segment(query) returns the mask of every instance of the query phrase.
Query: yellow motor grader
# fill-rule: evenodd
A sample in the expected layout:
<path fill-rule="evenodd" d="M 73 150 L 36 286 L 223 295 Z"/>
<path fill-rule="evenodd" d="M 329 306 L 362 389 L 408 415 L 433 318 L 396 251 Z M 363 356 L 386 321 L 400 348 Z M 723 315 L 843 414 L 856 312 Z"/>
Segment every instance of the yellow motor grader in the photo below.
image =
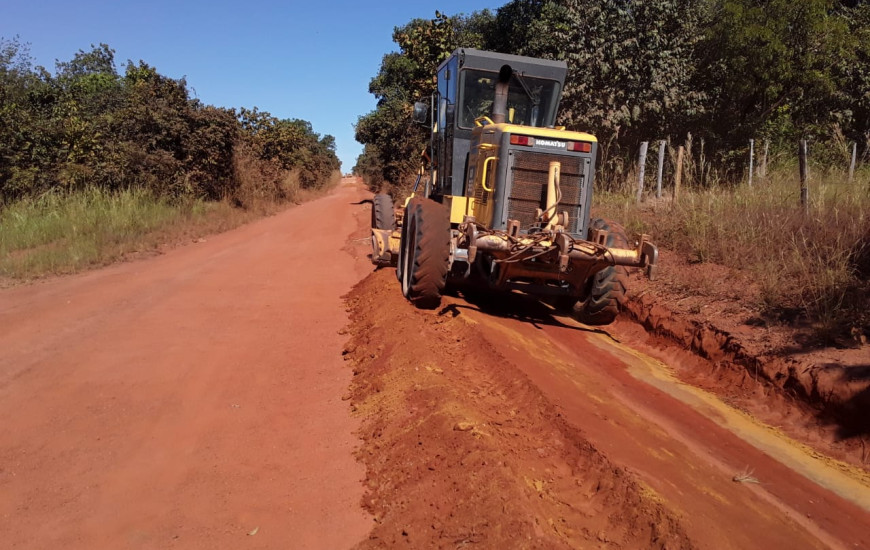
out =
<path fill-rule="evenodd" d="M 595 136 L 555 126 L 557 109 L 568 68 L 566 63 L 460 48 L 437 68 L 437 90 L 429 104 L 415 104 L 414 119 L 432 128 L 427 167 L 422 168 L 412 195 L 397 211 L 390 196 L 381 194 L 374 196 L 372 214 L 372 261 L 379 265 L 395 265 L 403 294 L 421 309 L 437 307 L 446 284 L 484 287 L 494 291 L 518 291 L 537 296 L 562 309 L 570 311 L 583 323 L 597 325 L 612 323 L 626 294 L 626 267 L 646 268 L 651 277 L 657 261 L 657 248 L 642 234 L 632 246 L 619 224 L 589 218 L 597 145 Z"/>

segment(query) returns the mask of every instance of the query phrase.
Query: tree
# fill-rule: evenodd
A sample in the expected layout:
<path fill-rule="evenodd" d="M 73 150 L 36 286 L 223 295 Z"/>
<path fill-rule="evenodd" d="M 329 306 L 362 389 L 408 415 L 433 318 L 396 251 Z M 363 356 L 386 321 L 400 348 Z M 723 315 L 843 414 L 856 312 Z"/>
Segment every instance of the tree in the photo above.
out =
<path fill-rule="evenodd" d="M 708 90 L 709 104 L 706 126 L 724 149 L 734 147 L 752 137 L 761 135 L 790 144 L 809 133 L 821 134 L 839 115 L 830 108 L 838 103 L 835 96 L 844 83 L 842 74 L 837 75 L 837 68 L 842 62 L 851 63 L 857 43 L 850 37 L 846 20 L 835 11 L 835 0 L 771 0 L 761 3 L 754 0 L 717 0 L 711 2 L 708 17 L 711 24 L 699 52 L 699 80 Z"/>
<path fill-rule="evenodd" d="M 475 47 L 528 56 L 566 60 L 569 70 L 560 107 L 560 122 L 571 129 L 591 131 L 601 141 L 603 182 L 618 181 L 624 166 L 632 165 L 640 141 L 669 137 L 682 142 L 688 132 L 706 139 L 708 158 L 727 171 L 735 158 L 743 158 L 749 138 L 767 137 L 790 148 L 799 137 L 870 142 L 870 3 L 854 1 L 816 0 L 512 0 L 495 13 L 481 12 L 468 17 L 436 13 L 435 20 L 414 20 L 393 32 L 400 51 L 387 54 L 369 89 L 378 99 L 378 109 L 358 119 L 356 139 L 368 145 L 360 159 L 375 153 L 380 161 L 363 163 L 369 173 L 378 166 L 387 181 L 398 182 L 412 173 L 418 164 L 412 160 L 426 141 L 426 130 L 409 122 L 412 102 L 430 95 L 436 66 L 457 46 Z"/>
<path fill-rule="evenodd" d="M 274 183 L 284 179 L 282 171 L 297 170 L 304 188 L 322 185 L 340 165 L 335 153 L 335 141 L 331 136 L 319 137 L 307 121 L 296 119 L 279 120 L 264 112 L 243 110 L 238 119 L 235 110 L 213 107 L 191 98 L 185 81 L 168 78 L 144 62 L 128 63 L 123 77 L 115 69 L 114 52 L 106 43 L 76 53 L 70 61 L 57 62 L 54 76 L 41 67 L 33 68 L 26 48 L 17 39 L 0 41 L 0 203 L 57 189 L 68 191 L 90 186 L 113 190 L 133 187 L 145 188 L 158 195 L 172 197 L 189 196 L 218 199 L 235 194 L 241 181 L 236 171 L 236 160 L 254 148 L 258 155 L 252 162 L 267 165 L 268 170 L 252 170 L 274 175 L 272 198 L 281 196 Z"/>
<path fill-rule="evenodd" d="M 0 204 L 6 201 L 30 192 L 37 187 L 42 172 L 35 160 L 42 156 L 39 152 L 42 148 L 41 132 L 37 131 L 37 114 L 44 103 L 42 98 L 49 95 L 43 71 L 33 69 L 28 45 L 22 44 L 16 36 L 10 40 L 0 39 Z"/>
<path fill-rule="evenodd" d="M 322 185 L 333 171 L 340 169 L 340 163 L 335 152 L 335 137 L 327 135 L 322 138 L 314 132 L 310 122 L 299 119 L 279 119 L 256 109 L 250 110 L 242 108 L 238 117 L 248 144 L 260 159 L 276 162 L 283 170 L 298 170 L 301 185 L 305 188 L 313 188 Z"/>
<path fill-rule="evenodd" d="M 703 94 L 692 86 L 694 70 L 693 53 L 699 38 L 699 20 L 697 3 L 686 0 L 648 0 L 641 2 L 622 0 L 566 0 L 545 2 L 538 0 L 516 0 L 500 9 L 497 18 L 510 28 L 510 21 L 518 16 L 520 29 L 501 31 L 520 39 L 507 42 L 521 54 L 567 61 L 569 70 L 561 105 L 560 122 L 570 128 L 589 131 L 597 135 L 603 146 L 601 166 L 605 172 L 605 181 L 612 174 L 619 172 L 623 156 L 636 149 L 639 142 L 654 136 L 664 137 L 683 130 L 701 109 Z"/>
<path fill-rule="evenodd" d="M 493 17 L 489 11 L 483 11 L 467 16 L 462 15 L 450 16 L 437 12 L 432 20 L 416 19 L 394 30 L 393 39 L 401 51 L 385 54 L 378 74 L 371 81 L 369 91 L 379 100 L 375 110 L 359 118 L 356 127 L 356 140 L 367 146 L 357 162 L 366 167 L 366 173 L 371 174 L 373 167 L 381 168 L 381 178 L 368 178 L 369 183 L 386 181 L 393 185 L 407 185 L 410 177 L 420 165 L 420 154 L 428 141 L 428 129 L 411 121 L 414 101 L 425 100 L 435 91 L 435 76 L 438 65 L 457 47 L 482 47 Z M 368 159 L 367 155 L 379 155 L 377 160 Z"/>
<path fill-rule="evenodd" d="M 499 52 L 536 56 L 552 59 L 563 59 L 562 43 L 552 37 L 554 32 L 567 32 L 569 19 L 564 4 L 553 0 L 514 0 L 499 8 L 486 36 L 486 49 Z"/>
<path fill-rule="evenodd" d="M 838 123 L 842 125 L 845 136 L 850 140 L 864 143 L 865 155 L 870 149 L 870 4 L 854 2 L 854 7 L 842 11 L 841 15 L 848 26 L 848 35 L 854 45 L 851 56 L 843 56 L 833 69 L 841 86 L 838 89 L 839 108 L 836 113 Z"/>

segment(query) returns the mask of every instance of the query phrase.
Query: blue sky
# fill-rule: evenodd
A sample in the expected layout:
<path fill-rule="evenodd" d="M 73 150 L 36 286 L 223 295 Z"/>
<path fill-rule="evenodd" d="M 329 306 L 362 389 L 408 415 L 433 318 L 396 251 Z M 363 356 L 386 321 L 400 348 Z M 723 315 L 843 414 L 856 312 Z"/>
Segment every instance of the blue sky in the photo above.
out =
<path fill-rule="evenodd" d="M 311 122 L 316 132 L 335 136 L 343 171 L 349 172 L 362 148 L 353 138 L 353 125 L 359 116 L 373 110 L 376 101 L 367 91 L 370 79 L 377 73 L 383 54 L 398 49 L 391 39 L 393 28 L 418 17 L 433 18 L 436 9 L 451 15 L 489 8 L 493 11 L 508 0 L 440 0 L 436 1 L 392 0 L 377 2 L 308 0 L 283 2 L 263 0 L 235 1 L 188 0 L 136 2 L 93 0 L 0 0 L 0 37 L 11 39 L 17 35 L 22 43 L 29 43 L 34 62 L 53 71 L 55 60 L 68 61 L 80 49 L 89 50 L 91 44 L 105 43 L 115 50 L 116 65 L 121 73 L 128 60 L 143 60 L 164 75 L 175 78 L 186 77 L 188 85 L 204 103 L 227 107 L 258 107 L 280 118 L 301 118 Z"/>

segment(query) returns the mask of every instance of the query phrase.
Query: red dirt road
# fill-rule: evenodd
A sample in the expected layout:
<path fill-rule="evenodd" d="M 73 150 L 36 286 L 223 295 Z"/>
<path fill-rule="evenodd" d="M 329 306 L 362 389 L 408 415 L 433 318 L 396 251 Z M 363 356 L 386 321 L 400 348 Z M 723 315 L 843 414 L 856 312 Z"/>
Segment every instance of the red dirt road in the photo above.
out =
<path fill-rule="evenodd" d="M 451 294 L 437 311 L 418 311 L 401 296 L 393 268 L 374 269 L 368 262 L 369 195 L 349 182 L 327 197 L 159 257 L 0 292 L 0 548 L 440 548 L 763 549 L 870 549 L 870 474 L 814 451 L 676 376 L 692 361 L 675 350 L 658 348 L 637 325 L 620 321 L 604 330 L 591 330 L 519 294 L 474 300 Z"/>
<path fill-rule="evenodd" d="M 365 470 L 352 456 L 358 424 L 341 398 L 352 376 L 339 355 L 346 337 L 339 334 L 348 319 L 340 296 L 372 268 L 364 256 L 354 257 L 343 249 L 350 233 L 368 223 L 369 205 L 357 203 L 366 196 L 357 186 L 344 186 L 329 196 L 235 230 L 157 257 L 84 274 L 2 291 L 0 305 L 0 548 L 347 548 L 366 536 L 372 520 L 360 507 Z"/>
<path fill-rule="evenodd" d="M 355 372 L 352 400 L 364 419 L 362 457 L 368 467 L 366 503 L 378 522 L 365 548 L 391 547 L 406 539 L 415 548 L 446 547 L 472 542 L 486 548 L 704 548 L 712 550 L 870 548 L 870 474 L 829 459 L 722 402 L 714 395 L 680 382 L 675 375 L 682 356 L 673 351 L 668 366 L 634 349 L 645 346 L 646 334 L 628 322 L 596 331 L 553 313 L 549 307 L 522 296 L 501 296 L 478 302 L 446 296 L 439 311 L 417 311 L 403 302 L 393 270 L 381 270 L 366 278 L 350 295 L 354 337 L 347 347 Z"/>

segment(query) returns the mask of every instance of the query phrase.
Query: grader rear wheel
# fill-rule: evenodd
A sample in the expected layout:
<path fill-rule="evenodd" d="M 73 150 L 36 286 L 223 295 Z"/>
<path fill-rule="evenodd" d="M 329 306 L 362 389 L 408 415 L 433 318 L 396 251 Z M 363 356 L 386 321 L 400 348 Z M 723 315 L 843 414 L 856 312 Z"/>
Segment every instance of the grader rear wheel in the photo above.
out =
<path fill-rule="evenodd" d="M 404 221 L 399 267 L 403 294 L 420 309 L 435 309 L 440 303 L 441 295 L 445 285 L 449 262 L 450 240 L 451 236 L 449 214 L 445 206 L 428 199 L 413 198 L 408 205 Z"/>
<path fill-rule="evenodd" d="M 575 316 L 583 324 L 598 326 L 610 324 L 615 320 L 625 300 L 627 288 L 627 272 L 625 267 L 617 266 L 609 266 L 592 276 L 590 281 L 587 295 L 584 300 L 576 303 L 573 308 Z M 609 232 L 605 243 L 608 248 L 628 248 L 628 240 L 621 225 L 601 219 L 597 219 L 592 222 L 590 229 L 601 229 Z"/>

